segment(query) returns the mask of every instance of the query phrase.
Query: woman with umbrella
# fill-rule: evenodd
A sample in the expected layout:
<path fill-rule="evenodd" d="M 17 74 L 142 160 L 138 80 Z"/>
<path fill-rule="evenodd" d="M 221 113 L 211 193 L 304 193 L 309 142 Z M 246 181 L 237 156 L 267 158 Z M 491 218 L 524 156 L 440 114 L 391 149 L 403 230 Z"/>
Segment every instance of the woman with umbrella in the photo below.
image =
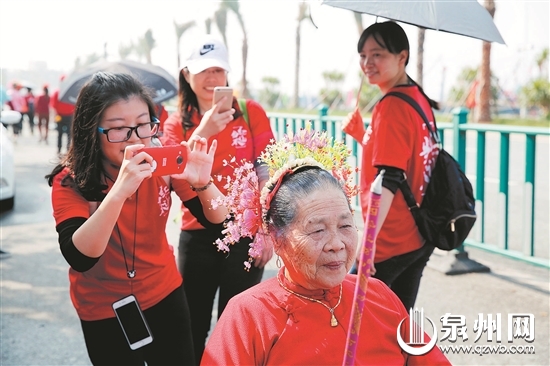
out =
<path fill-rule="evenodd" d="M 423 270 L 434 248 L 422 238 L 399 187 L 406 178 L 417 202 L 421 203 L 424 191 L 428 183 L 439 150 L 426 128 L 422 118 L 409 104 L 397 97 L 386 97 L 374 107 L 370 126 L 365 130 L 362 117 L 358 109 L 348 115 L 343 124 L 344 130 L 362 144 L 363 150 L 361 173 L 361 185 L 362 189 L 361 202 L 364 219 L 368 208 L 369 188 L 376 175 L 385 170 L 378 220 L 375 259 L 375 277 L 387 284 L 399 297 L 407 309 L 414 306 Z M 427 97 L 422 88 L 407 75 L 405 68 L 409 60 L 409 42 L 403 29 L 393 21 L 374 24 L 364 30 L 358 42 L 361 69 L 370 83 L 378 86 L 383 95 L 395 91 L 408 95 L 418 103 L 435 128 L 432 108 L 438 108 L 437 103 Z"/>

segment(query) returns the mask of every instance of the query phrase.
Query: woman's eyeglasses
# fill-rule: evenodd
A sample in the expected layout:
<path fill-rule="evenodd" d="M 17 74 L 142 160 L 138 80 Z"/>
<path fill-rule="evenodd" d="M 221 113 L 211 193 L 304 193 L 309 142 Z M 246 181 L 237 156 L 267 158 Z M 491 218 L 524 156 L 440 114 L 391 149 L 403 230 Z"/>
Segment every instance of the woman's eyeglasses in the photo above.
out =
<path fill-rule="evenodd" d="M 137 136 L 142 139 L 147 138 L 154 137 L 158 133 L 160 121 L 156 120 L 157 121 L 139 124 L 134 127 L 119 127 L 107 129 L 102 128 L 98 127 L 99 132 L 104 134 L 107 136 L 107 140 L 112 143 L 119 142 L 123 142 L 129 140 L 133 132 L 135 131 Z"/>

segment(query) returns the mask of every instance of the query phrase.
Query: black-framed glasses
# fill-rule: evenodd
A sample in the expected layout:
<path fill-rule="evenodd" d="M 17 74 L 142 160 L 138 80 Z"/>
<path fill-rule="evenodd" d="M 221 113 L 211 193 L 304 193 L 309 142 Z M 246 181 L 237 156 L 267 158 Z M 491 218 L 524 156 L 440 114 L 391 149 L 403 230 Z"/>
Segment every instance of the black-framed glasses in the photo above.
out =
<path fill-rule="evenodd" d="M 128 140 L 131 136 L 134 131 L 135 131 L 138 138 L 148 138 L 156 136 L 158 132 L 160 123 L 157 119 L 153 122 L 141 123 L 134 127 L 118 127 L 107 129 L 102 128 L 98 127 L 99 132 L 106 135 L 108 141 L 113 143 L 118 142 L 123 142 Z"/>

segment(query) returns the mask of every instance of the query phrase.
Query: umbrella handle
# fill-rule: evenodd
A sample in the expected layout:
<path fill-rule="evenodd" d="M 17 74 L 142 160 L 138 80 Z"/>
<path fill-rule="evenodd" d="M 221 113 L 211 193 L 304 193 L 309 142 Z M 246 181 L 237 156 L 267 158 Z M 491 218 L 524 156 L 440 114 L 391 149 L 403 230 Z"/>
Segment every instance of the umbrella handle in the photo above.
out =
<path fill-rule="evenodd" d="M 359 86 L 356 99 L 356 105 L 355 107 L 357 108 L 359 104 L 360 96 L 361 91 L 364 80 L 364 74 L 362 71 L 361 76 L 360 84 Z"/>

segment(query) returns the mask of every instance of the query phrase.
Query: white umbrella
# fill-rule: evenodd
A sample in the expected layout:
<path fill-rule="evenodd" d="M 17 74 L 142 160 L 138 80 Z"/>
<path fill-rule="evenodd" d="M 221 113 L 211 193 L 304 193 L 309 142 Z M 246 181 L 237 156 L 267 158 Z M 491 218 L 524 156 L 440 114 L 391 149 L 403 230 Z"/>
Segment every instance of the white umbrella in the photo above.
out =
<path fill-rule="evenodd" d="M 322 4 L 368 14 L 429 29 L 462 35 L 491 42 L 505 43 L 488 11 L 475 0 L 401 0 L 397 1 L 389 0 L 360 0 L 323 0 Z"/>

